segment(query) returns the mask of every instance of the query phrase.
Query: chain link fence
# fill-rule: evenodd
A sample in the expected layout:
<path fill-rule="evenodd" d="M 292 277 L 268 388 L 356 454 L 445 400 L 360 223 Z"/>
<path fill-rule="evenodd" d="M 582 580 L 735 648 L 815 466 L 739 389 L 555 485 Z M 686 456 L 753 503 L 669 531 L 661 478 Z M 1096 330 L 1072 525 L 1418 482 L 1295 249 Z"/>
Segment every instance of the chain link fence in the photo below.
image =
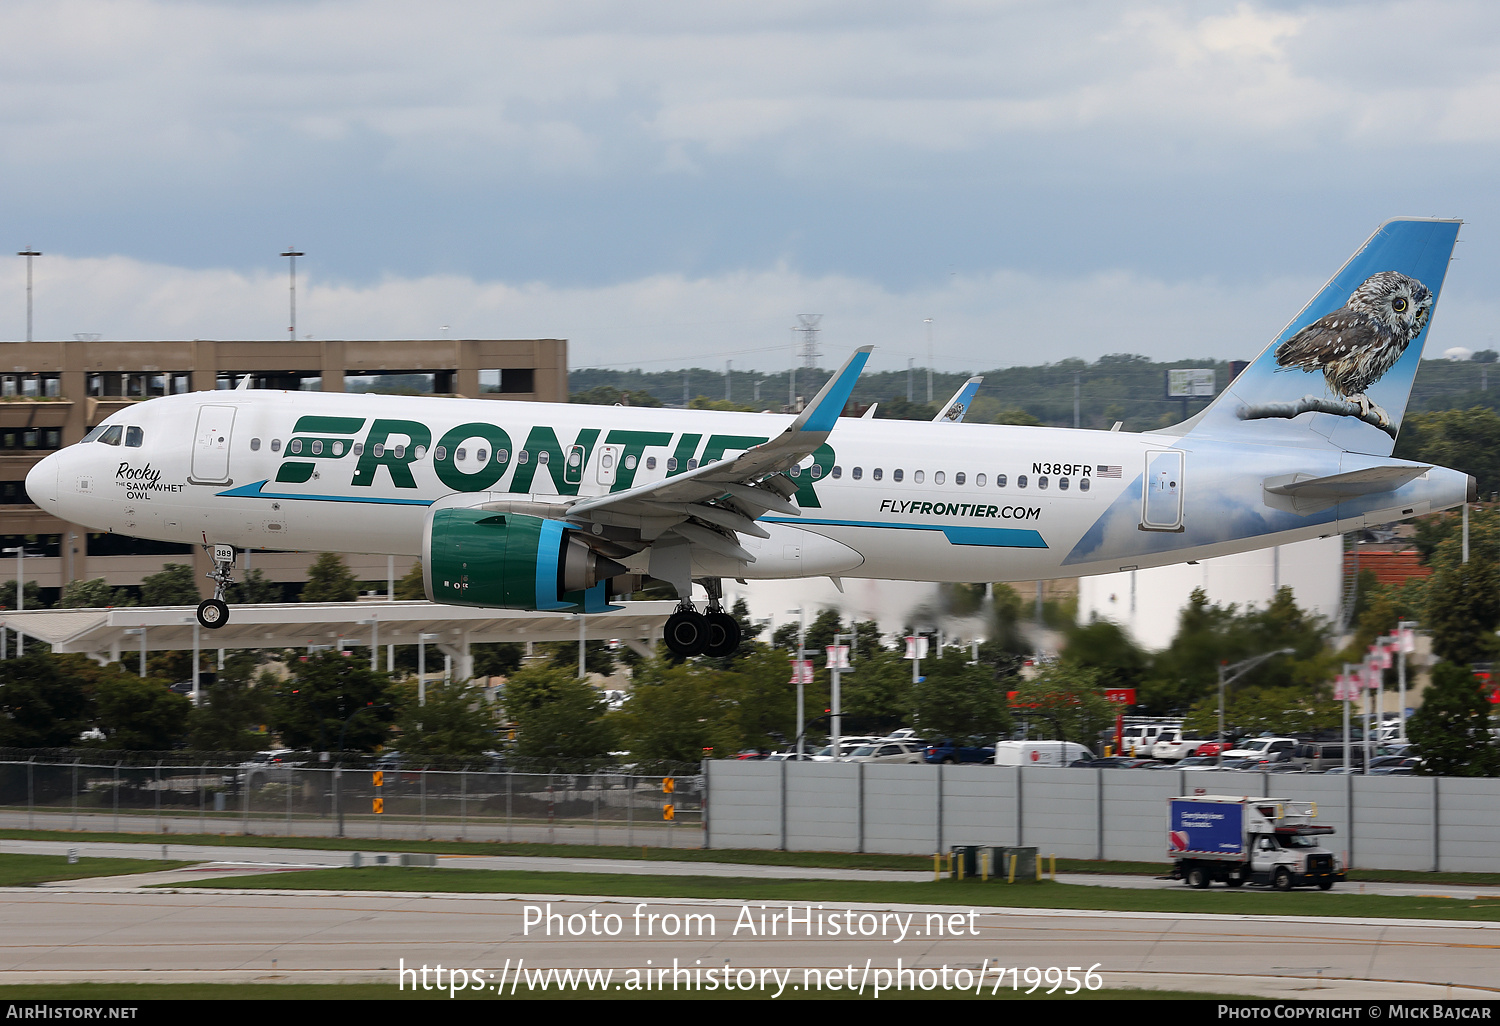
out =
<path fill-rule="evenodd" d="M 259 762 L 143 765 L 99 760 L 43 761 L 0 760 L 0 823 L 12 828 L 182 834 L 186 833 L 556 843 L 701 848 L 705 795 L 703 775 L 651 776 L 618 771 L 527 773 L 503 770 L 336 768 Z"/>

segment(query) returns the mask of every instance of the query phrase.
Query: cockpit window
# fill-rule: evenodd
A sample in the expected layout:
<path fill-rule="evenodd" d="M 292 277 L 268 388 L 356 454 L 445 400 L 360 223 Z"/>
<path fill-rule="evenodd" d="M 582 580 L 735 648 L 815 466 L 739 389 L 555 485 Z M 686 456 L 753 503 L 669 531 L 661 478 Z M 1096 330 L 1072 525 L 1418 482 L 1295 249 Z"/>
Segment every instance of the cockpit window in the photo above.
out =
<path fill-rule="evenodd" d="M 128 447 L 141 447 L 143 443 L 143 428 L 136 426 L 131 426 L 126 428 L 125 435 L 125 445 Z"/>
<path fill-rule="evenodd" d="M 121 425 L 115 424 L 113 425 L 103 426 L 95 431 L 99 432 L 94 440 L 105 444 L 117 446 L 120 445 L 122 432 L 123 430 Z"/>

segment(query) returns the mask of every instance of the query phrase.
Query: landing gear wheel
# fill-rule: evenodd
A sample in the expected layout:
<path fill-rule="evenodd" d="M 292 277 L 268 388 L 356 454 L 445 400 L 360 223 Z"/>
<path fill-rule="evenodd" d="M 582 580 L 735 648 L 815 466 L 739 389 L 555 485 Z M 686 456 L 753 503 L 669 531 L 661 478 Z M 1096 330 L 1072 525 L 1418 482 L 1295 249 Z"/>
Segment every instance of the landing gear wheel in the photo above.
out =
<path fill-rule="evenodd" d="M 198 621 L 204 628 L 217 629 L 225 625 L 229 619 L 229 610 L 226 603 L 218 599 L 208 599 L 200 602 L 196 613 Z"/>
<path fill-rule="evenodd" d="M 1279 891 L 1290 891 L 1293 887 L 1293 880 L 1289 871 L 1284 868 L 1278 868 L 1273 875 L 1272 886 Z"/>
<path fill-rule="evenodd" d="M 1189 870 L 1186 877 L 1186 881 L 1189 886 L 1200 889 L 1205 889 L 1209 887 L 1211 883 L 1211 879 L 1204 869 L 1195 866 Z"/>
<path fill-rule="evenodd" d="M 667 620 L 664 630 L 664 639 L 669 649 L 675 654 L 685 657 L 703 654 L 709 641 L 709 632 L 707 618 L 691 609 L 680 609 Z"/>
<path fill-rule="evenodd" d="M 720 610 L 708 612 L 703 618 L 706 624 L 706 643 L 702 651 L 704 655 L 716 658 L 731 656 L 738 649 L 741 639 L 741 629 L 738 622 L 730 615 Z"/>

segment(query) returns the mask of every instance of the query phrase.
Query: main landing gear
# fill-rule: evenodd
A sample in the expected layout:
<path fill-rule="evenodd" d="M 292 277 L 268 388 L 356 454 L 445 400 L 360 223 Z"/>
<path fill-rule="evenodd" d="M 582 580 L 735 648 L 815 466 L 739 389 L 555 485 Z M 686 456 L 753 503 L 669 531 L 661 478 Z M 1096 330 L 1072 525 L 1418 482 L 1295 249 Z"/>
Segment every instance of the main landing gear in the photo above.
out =
<path fill-rule="evenodd" d="M 738 649 L 741 639 L 741 630 L 738 622 L 722 609 L 722 587 L 719 579 L 711 578 L 704 582 L 709 595 L 709 603 L 706 613 L 699 614 L 690 601 L 684 600 L 667 621 L 664 630 L 664 639 L 670 651 L 679 656 L 705 655 L 715 658 L 728 657 Z"/>
<path fill-rule="evenodd" d="M 213 598 L 204 600 L 198 605 L 196 614 L 198 621 L 204 628 L 215 629 L 222 627 L 229 621 L 229 607 L 223 599 L 227 588 L 234 583 L 233 570 L 235 559 L 235 551 L 232 546 L 215 544 L 212 548 L 212 557 L 214 568 L 207 576 L 215 582 L 215 593 Z"/>

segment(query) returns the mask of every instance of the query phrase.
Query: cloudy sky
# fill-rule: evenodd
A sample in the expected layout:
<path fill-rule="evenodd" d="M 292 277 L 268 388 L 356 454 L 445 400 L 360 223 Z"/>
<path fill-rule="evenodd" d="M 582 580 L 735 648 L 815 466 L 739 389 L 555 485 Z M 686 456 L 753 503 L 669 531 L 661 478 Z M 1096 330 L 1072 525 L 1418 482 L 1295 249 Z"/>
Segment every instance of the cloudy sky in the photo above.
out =
<path fill-rule="evenodd" d="M 785 368 L 797 313 L 823 313 L 825 364 L 873 341 L 878 368 L 927 363 L 927 318 L 939 369 L 983 369 L 1118 352 L 1243 359 L 1261 348 L 1384 218 L 1402 213 L 1466 219 L 1431 347 L 1493 345 L 1500 237 L 1500 8 L 1487 2 L 1273 3 L 952 0 L 948 2 L 643 2 L 10 0 L 0 8 L 0 221 L 14 250 L 36 247 L 36 337 L 98 332 L 105 338 L 285 337 L 287 245 L 301 248 L 298 332 L 315 338 L 568 337 L 573 366 Z M 25 335 L 24 260 L 0 262 L 0 339 Z"/>

